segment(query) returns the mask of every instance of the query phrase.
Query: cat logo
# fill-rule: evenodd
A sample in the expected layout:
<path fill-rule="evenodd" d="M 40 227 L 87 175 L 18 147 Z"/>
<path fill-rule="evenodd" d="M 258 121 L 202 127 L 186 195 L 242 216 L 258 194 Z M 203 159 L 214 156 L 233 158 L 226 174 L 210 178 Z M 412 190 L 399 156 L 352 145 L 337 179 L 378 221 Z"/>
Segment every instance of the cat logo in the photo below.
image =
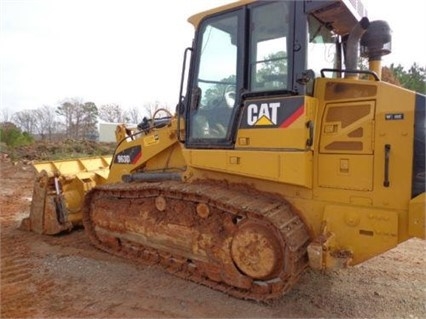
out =
<path fill-rule="evenodd" d="M 261 103 L 259 107 L 258 105 L 253 103 L 248 105 L 247 110 L 247 124 L 250 126 L 254 126 L 263 125 L 261 126 L 270 125 L 277 125 L 277 118 L 278 110 L 282 104 L 279 102 L 273 102 L 271 103 Z"/>
<path fill-rule="evenodd" d="M 240 128 L 255 129 L 273 129 L 277 128 L 286 129 L 295 123 L 305 113 L 304 100 L 304 96 L 292 96 L 290 97 L 276 98 L 268 100 L 247 100 L 244 103 L 244 112 L 240 124 Z"/>

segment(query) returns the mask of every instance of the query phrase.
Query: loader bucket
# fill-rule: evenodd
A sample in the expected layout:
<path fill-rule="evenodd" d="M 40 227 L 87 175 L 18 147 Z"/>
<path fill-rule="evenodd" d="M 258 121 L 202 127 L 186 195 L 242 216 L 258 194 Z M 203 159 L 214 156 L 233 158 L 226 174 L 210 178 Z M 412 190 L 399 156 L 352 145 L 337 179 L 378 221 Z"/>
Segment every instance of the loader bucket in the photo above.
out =
<path fill-rule="evenodd" d="M 20 227 L 22 229 L 42 234 L 52 235 L 71 230 L 75 227 L 82 224 L 82 206 L 84 202 L 84 197 L 87 192 L 97 185 L 105 183 L 109 174 L 109 167 L 112 156 L 106 156 L 104 157 L 83 158 L 77 159 L 40 162 L 33 165 L 38 174 L 35 180 L 29 217 L 22 220 Z"/>

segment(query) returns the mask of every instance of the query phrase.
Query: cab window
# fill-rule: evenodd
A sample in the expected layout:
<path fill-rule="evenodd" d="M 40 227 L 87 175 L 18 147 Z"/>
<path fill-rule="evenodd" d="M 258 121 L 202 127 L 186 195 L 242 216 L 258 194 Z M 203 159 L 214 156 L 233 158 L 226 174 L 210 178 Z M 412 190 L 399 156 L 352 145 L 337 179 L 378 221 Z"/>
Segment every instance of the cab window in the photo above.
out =
<path fill-rule="evenodd" d="M 289 12 L 290 2 L 286 1 L 280 1 L 282 2 L 270 3 L 255 7 L 251 10 L 250 39 L 250 53 L 249 57 L 250 65 L 250 91 L 266 91 L 287 89 L 288 83 L 288 50 L 292 47 L 288 44 L 289 38 L 290 23 Z"/>
<path fill-rule="evenodd" d="M 307 56 L 308 54 L 307 65 L 308 69 L 313 70 L 316 74 L 320 73 L 321 69 L 327 68 L 332 69 L 340 68 L 337 57 L 338 55 L 336 43 L 339 37 L 335 34 L 322 23 L 312 16 L 309 16 L 308 20 L 309 28 L 308 35 L 309 39 Z"/>

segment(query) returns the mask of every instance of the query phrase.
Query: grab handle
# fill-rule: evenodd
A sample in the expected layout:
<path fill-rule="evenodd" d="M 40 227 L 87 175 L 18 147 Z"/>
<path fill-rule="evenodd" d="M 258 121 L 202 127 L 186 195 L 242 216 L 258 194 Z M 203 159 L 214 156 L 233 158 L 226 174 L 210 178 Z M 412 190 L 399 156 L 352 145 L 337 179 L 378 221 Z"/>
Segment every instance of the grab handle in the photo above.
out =
<path fill-rule="evenodd" d="M 385 150 L 384 177 L 384 181 L 383 183 L 384 187 L 388 187 L 390 186 L 389 175 L 390 154 L 391 149 L 391 145 L 389 144 L 385 144 L 384 150 Z"/>

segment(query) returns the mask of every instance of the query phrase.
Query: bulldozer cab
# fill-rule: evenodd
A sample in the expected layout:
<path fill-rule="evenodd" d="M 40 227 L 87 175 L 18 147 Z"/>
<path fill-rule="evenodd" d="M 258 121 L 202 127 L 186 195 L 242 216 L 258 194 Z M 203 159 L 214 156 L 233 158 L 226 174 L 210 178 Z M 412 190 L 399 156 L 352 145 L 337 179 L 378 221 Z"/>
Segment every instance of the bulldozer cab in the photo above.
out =
<path fill-rule="evenodd" d="M 186 103 L 186 147 L 191 148 L 234 148 L 238 124 L 242 128 L 278 127 L 296 113 L 300 102 L 290 102 L 290 107 L 286 109 L 280 107 L 270 98 L 312 95 L 312 79 L 324 68 L 340 69 L 342 60 L 341 42 L 362 15 L 350 11 L 343 1 L 306 2 L 302 1 L 242 1 L 226 10 L 218 8 L 216 13 L 201 13 L 189 19 L 197 29 L 193 53 Z M 260 103 L 249 103 L 249 99 L 256 99 Z M 244 7 L 240 3 L 247 3 Z"/>

